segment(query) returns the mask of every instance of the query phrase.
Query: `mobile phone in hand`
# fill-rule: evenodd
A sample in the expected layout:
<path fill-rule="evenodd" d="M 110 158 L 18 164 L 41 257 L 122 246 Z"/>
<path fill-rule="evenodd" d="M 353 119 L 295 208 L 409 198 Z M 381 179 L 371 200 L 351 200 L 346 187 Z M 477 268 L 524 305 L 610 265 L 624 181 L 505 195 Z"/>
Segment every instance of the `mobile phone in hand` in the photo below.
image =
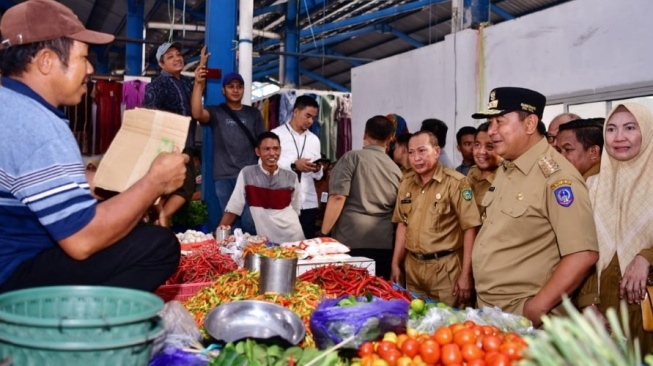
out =
<path fill-rule="evenodd" d="M 322 158 L 318 159 L 312 162 L 314 164 L 326 163 L 330 163 L 330 160 L 325 158 Z"/>
<path fill-rule="evenodd" d="M 207 66 L 206 71 L 206 76 L 204 76 L 208 79 L 219 79 L 223 76 L 222 75 L 221 69 L 217 68 L 208 68 Z"/>

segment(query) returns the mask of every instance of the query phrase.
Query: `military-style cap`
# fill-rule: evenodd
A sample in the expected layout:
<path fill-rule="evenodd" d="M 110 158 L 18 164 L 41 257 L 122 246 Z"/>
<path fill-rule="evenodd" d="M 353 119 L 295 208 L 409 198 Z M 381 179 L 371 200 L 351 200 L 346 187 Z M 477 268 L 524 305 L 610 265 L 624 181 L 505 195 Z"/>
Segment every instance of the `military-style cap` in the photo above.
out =
<path fill-rule="evenodd" d="M 523 111 L 537 115 L 541 121 L 546 101 L 546 97 L 538 92 L 529 89 L 516 87 L 499 87 L 491 91 L 488 104 L 487 109 L 471 115 L 475 119 L 484 119 L 493 117 L 516 111 Z"/>
<path fill-rule="evenodd" d="M 71 9 L 53 0 L 30 0 L 16 5 L 8 9 L 4 14 L 0 23 L 0 32 L 3 38 L 1 48 L 52 40 L 64 37 L 90 44 L 105 44 L 114 41 L 114 35 L 88 30 L 78 18 Z"/>

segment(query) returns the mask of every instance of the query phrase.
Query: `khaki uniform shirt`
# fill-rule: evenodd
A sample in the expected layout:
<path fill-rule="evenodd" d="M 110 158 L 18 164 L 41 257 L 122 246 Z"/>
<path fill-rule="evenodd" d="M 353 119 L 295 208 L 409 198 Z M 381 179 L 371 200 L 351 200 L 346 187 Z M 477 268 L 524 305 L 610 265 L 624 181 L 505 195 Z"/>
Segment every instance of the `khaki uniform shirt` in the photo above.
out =
<path fill-rule="evenodd" d="M 583 173 L 583 178 L 586 182 L 588 178 L 594 175 L 596 175 L 600 173 L 600 163 L 593 165 L 588 171 L 586 171 L 584 175 Z"/>
<path fill-rule="evenodd" d="M 487 191 L 494 181 L 496 170 L 489 175 L 485 178 L 481 178 L 481 170 L 475 165 L 471 167 L 471 168 L 467 176 L 470 182 L 471 186 L 479 212 L 483 221 L 485 217 L 484 213 L 484 209 L 481 203 Z"/>
<path fill-rule="evenodd" d="M 466 177 L 452 169 L 444 167 L 439 162 L 432 178 L 426 185 L 421 186 L 421 178 L 414 171 L 403 177 L 400 185 L 393 217 L 393 223 L 404 223 L 406 227 L 406 250 L 416 253 L 427 254 L 445 250 L 456 250 L 462 247 L 464 230 L 481 225 L 480 218 L 469 182 Z"/>
<path fill-rule="evenodd" d="M 392 249 L 394 239 L 393 232 L 393 226 L 391 221 L 401 174 L 400 169 L 385 152 L 384 146 L 368 145 L 361 150 L 351 151 L 342 156 L 333 169 L 329 181 L 329 194 L 334 194 L 347 196 L 343 209 L 333 228 L 332 235 L 335 239 L 355 249 Z"/>
<path fill-rule="evenodd" d="M 507 312 L 522 314 L 524 302 L 536 295 L 553 274 L 563 256 L 583 251 L 598 251 L 596 232 L 586 184 L 579 172 L 543 139 L 513 162 L 504 161 L 498 170 L 493 185 L 488 191 L 482 203 L 486 210 L 486 219 L 476 239 L 472 254 L 472 267 L 476 286 L 478 306 L 497 306 Z M 552 310 L 552 314 L 562 314 L 560 306 Z"/>

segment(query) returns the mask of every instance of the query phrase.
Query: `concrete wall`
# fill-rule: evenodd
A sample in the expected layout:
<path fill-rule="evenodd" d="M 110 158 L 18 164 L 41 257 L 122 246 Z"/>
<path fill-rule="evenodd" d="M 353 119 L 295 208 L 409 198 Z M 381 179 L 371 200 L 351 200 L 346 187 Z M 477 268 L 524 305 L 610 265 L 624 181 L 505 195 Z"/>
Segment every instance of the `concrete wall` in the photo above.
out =
<path fill-rule="evenodd" d="M 461 126 L 477 124 L 469 116 L 478 108 L 479 98 L 484 104 L 491 89 L 498 86 L 520 86 L 535 89 L 546 95 L 550 102 L 600 100 L 653 93 L 653 44 L 649 39 L 648 23 L 653 12 L 653 0 L 575 0 L 552 8 L 490 27 L 485 30 L 485 82 L 480 94 L 476 81 L 477 35 L 476 30 L 467 30 L 447 36 L 444 41 L 409 52 L 352 69 L 353 117 L 353 149 L 361 148 L 364 123 L 369 117 L 379 114 L 397 113 L 405 118 L 411 131 L 417 130 L 423 119 L 435 117 L 444 120 L 450 127 L 445 151 L 458 163 L 461 157 L 455 149 L 455 133 Z"/>

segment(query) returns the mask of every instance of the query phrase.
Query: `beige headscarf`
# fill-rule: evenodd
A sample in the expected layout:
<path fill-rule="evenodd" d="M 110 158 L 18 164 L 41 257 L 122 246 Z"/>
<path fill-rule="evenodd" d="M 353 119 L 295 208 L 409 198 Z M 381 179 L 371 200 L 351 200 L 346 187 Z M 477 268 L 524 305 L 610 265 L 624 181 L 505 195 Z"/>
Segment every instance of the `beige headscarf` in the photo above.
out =
<path fill-rule="evenodd" d="M 624 103 L 613 109 L 606 120 L 605 127 L 617 108 L 622 106 L 632 113 L 639 125 L 642 136 L 641 150 L 638 155 L 628 161 L 618 161 L 611 157 L 604 148 L 601 162 L 600 173 L 588 182 L 590 197 L 594 210 L 600 256 L 597 265 L 599 275 L 608 266 L 616 251 L 622 275 L 629 264 L 642 249 L 653 247 L 653 170 L 650 164 L 653 160 L 653 116 L 647 108 L 639 104 L 631 103 Z"/>

